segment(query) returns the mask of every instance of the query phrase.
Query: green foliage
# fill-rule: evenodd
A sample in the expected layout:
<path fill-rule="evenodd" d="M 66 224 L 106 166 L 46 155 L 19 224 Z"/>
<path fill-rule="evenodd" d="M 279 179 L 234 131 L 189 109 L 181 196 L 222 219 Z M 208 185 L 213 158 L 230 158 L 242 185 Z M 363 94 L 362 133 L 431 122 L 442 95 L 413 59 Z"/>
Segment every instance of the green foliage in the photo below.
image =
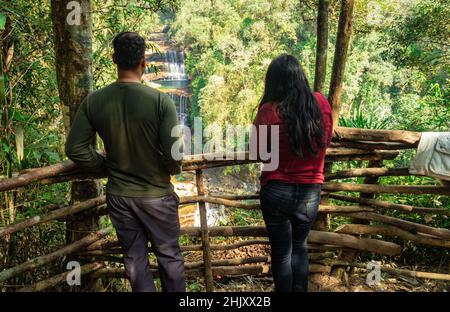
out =
<path fill-rule="evenodd" d="M 438 75 L 443 75 L 439 78 L 444 79 L 448 77 L 449 63 L 449 48 L 448 39 L 450 36 L 450 26 L 448 22 L 448 17 L 450 14 L 450 6 L 447 0 L 421 0 L 414 6 L 410 8 L 409 12 L 400 19 L 387 33 L 388 56 L 394 61 L 396 65 L 418 68 L 429 76 Z"/>
<path fill-rule="evenodd" d="M 347 61 L 341 105 L 341 124 L 374 128 L 408 129 L 421 131 L 444 130 L 449 127 L 450 115 L 448 101 L 447 77 L 448 59 L 443 56 L 448 55 L 445 31 L 449 28 L 442 16 L 450 6 L 442 1 L 409 1 L 403 0 L 391 1 L 379 0 L 375 1 L 358 1 L 355 7 L 354 28 L 349 56 Z M 291 53 L 298 57 L 310 81 L 313 81 L 316 43 L 315 32 L 315 3 L 307 1 L 272 1 L 262 0 L 244 1 L 230 0 L 219 2 L 213 1 L 202 4 L 195 0 L 182 1 L 171 29 L 172 38 L 188 49 L 187 68 L 192 77 L 193 107 L 191 114 L 195 116 L 201 115 L 206 123 L 214 122 L 223 126 L 227 124 L 247 124 L 252 121 L 263 90 L 265 72 L 271 59 L 281 53 Z M 441 17 L 432 28 L 444 29 L 439 38 L 442 57 L 424 67 L 419 59 L 410 63 L 400 62 L 398 56 L 404 54 L 402 34 L 408 29 L 417 39 L 425 31 L 424 37 L 439 34 L 425 27 L 436 19 L 431 15 L 440 8 L 441 12 L 437 15 Z M 329 59 L 326 83 L 330 78 L 339 3 L 331 2 Z M 437 79 L 423 73 L 440 73 Z M 420 23 L 419 17 L 427 22 Z"/>
<path fill-rule="evenodd" d="M 173 39 L 189 49 L 187 60 L 187 68 L 193 78 L 192 85 L 194 113 L 198 112 L 208 124 L 214 122 L 222 126 L 228 123 L 241 124 L 248 124 L 252 118 L 262 91 L 265 68 L 273 57 L 288 50 L 296 43 L 298 18 L 297 1 L 228 1 L 213 1 L 206 3 L 202 1 L 184 1 L 181 6 L 172 25 L 171 34 Z"/>
<path fill-rule="evenodd" d="M 4 30 L 5 28 L 6 20 L 6 16 L 5 14 L 0 12 L 0 30 Z"/>

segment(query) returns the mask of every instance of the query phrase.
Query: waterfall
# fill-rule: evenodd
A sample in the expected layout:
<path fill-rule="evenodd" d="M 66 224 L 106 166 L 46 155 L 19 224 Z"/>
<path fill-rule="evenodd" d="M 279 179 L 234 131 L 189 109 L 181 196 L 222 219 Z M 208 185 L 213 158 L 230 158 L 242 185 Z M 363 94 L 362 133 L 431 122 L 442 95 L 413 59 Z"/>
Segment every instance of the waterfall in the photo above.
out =
<path fill-rule="evenodd" d="M 171 93 L 173 94 L 169 94 L 176 106 L 177 112 L 180 122 L 181 125 L 187 125 L 188 116 L 187 107 L 188 99 L 186 96 L 182 95 L 175 94 Z"/>
<path fill-rule="evenodd" d="M 188 117 L 189 101 L 188 92 L 189 80 L 186 73 L 185 60 L 185 53 L 182 51 L 169 50 L 162 54 L 154 54 L 146 59 L 152 62 L 162 63 L 162 77 L 151 81 L 158 84 L 158 89 L 162 90 L 170 96 L 174 102 L 177 109 L 178 116 L 181 125 L 186 126 L 188 125 Z M 148 74 L 150 70 L 146 69 L 146 74 Z"/>
<path fill-rule="evenodd" d="M 165 68 L 166 76 L 163 80 L 187 80 L 187 76 L 185 70 L 185 56 L 184 52 L 172 51 L 167 51 L 165 54 Z"/>

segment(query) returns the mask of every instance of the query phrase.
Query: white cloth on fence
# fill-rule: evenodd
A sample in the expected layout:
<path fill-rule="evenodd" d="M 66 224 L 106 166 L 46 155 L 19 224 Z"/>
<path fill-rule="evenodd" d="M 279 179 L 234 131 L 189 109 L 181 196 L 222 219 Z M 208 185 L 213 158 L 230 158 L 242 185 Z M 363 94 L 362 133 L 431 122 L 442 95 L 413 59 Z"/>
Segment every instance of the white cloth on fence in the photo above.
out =
<path fill-rule="evenodd" d="M 423 132 L 417 149 L 417 153 L 415 157 L 411 162 L 409 170 L 411 174 L 417 174 L 429 176 L 444 180 L 450 181 L 450 132 Z"/>

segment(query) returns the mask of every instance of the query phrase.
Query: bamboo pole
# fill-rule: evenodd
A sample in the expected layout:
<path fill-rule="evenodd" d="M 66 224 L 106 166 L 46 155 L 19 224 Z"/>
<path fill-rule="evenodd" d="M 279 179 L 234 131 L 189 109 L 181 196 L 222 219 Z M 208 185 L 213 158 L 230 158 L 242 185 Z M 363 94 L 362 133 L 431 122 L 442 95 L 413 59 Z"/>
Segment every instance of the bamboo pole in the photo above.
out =
<path fill-rule="evenodd" d="M 80 212 L 97 206 L 105 203 L 105 196 L 101 196 L 96 198 L 91 199 L 63 208 L 55 210 L 45 215 L 41 216 L 35 216 L 31 218 L 14 223 L 0 228 L 0 237 L 2 237 L 33 226 L 54 220 L 59 219 L 66 216 L 75 214 Z"/>
<path fill-rule="evenodd" d="M 406 194 L 427 194 L 446 195 L 450 195 L 450 186 L 438 185 L 410 185 L 406 186 L 402 185 L 376 185 L 366 184 L 346 183 L 324 182 L 322 189 L 328 191 L 347 191 L 356 192 L 371 193 Z"/>
<path fill-rule="evenodd" d="M 204 273 L 206 288 L 207 291 L 210 292 L 214 291 L 214 287 L 213 283 L 211 257 L 209 236 L 207 220 L 207 214 L 205 202 L 199 202 L 200 223 L 201 235 L 203 251 Z M 203 174 L 201 170 L 196 170 L 196 183 L 199 196 L 204 196 L 205 190 Z"/>
<path fill-rule="evenodd" d="M 398 237 L 402 239 L 412 241 L 419 244 L 439 247 L 450 248 L 450 241 L 426 236 L 418 234 L 414 234 L 402 229 L 398 228 L 394 226 L 386 225 L 377 225 L 355 224 L 344 224 L 339 227 L 334 231 L 337 233 L 351 234 L 368 235 L 372 235 L 393 236 Z"/>
<path fill-rule="evenodd" d="M 77 241 L 63 247 L 47 255 L 41 256 L 35 258 L 0 272 L 0 282 L 2 282 L 27 271 L 31 270 L 46 264 L 52 262 L 58 258 L 72 253 L 84 247 L 89 245 L 98 240 L 104 237 L 112 232 L 112 228 L 107 228 L 91 234 Z"/>
<path fill-rule="evenodd" d="M 335 199 L 342 201 L 358 203 L 371 206 L 376 208 L 391 209 L 400 210 L 406 212 L 418 213 L 425 214 L 435 214 L 450 215 L 450 209 L 446 208 L 434 208 L 420 207 L 402 204 L 397 204 L 379 200 L 373 199 L 360 198 L 349 196 L 337 194 L 330 194 L 329 197 Z"/>

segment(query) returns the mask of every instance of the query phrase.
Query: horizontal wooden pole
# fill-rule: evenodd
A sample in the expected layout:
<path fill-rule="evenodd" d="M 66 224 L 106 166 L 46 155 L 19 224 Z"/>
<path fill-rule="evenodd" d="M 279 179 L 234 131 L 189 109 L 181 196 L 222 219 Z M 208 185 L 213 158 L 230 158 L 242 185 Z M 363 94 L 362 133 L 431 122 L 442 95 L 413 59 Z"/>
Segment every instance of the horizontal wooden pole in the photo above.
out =
<path fill-rule="evenodd" d="M 421 133 L 409 131 L 395 130 L 374 130 L 354 128 L 337 127 L 334 132 L 333 142 L 346 141 L 369 141 L 396 142 L 410 144 L 416 147 L 421 137 Z M 67 160 L 57 164 L 41 168 L 35 168 L 29 169 L 24 173 L 10 179 L 0 179 L 0 191 L 5 191 L 21 187 L 37 181 L 54 177 L 61 174 L 65 174 L 61 181 L 69 181 L 68 176 L 72 170 L 75 179 L 84 179 L 83 173 L 75 172 L 77 168 L 73 161 Z M 248 155 L 240 155 L 241 160 L 235 156 L 246 153 L 238 152 L 233 157 L 234 161 L 222 160 L 203 160 L 208 156 L 188 156 L 184 161 L 183 170 L 194 170 L 218 166 L 224 166 L 242 164 L 252 162 L 256 162 L 256 160 L 249 160 Z M 330 153 L 328 161 L 348 160 L 355 156 L 353 159 L 362 160 L 365 156 L 351 155 L 342 155 L 349 152 L 344 149 L 340 155 L 332 149 L 338 150 L 340 148 L 330 148 L 328 153 Z M 377 158 L 378 160 L 383 153 L 389 153 L 389 151 L 379 151 Z M 385 154 L 384 157 L 395 157 L 396 155 Z M 373 155 L 365 158 L 370 161 L 374 157 Z M 53 182 L 47 179 L 44 183 L 48 184 Z M 368 155 L 364 148 L 364 155 Z M 54 182 L 58 182 L 55 178 Z M 337 158 L 332 157 L 337 156 Z"/>
<path fill-rule="evenodd" d="M 64 172 L 72 170 L 76 168 L 76 166 L 71 160 L 67 160 L 56 164 L 41 168 L 36 168 L 29 171 L 16 177 L 8 179 L 0 179 L 0 191 L 10 190 L 24 186 L 36 181 L 46 178 L 52 177 Z"/>
<path fill-rule="evenodd" d="M 67 275 L 71 272 L 69 271 L 64 272 L 44 280 L 38 282 L 32 285 L 26 286 L 17 290 L 17 292 L 37 292 L 45 290 L 56 286 L 62 283 L 66 282 Z M 105 267 L 105 264 L 102 262 L 96 262 L 92 263 L 86 264 L 80 267 L 81 275 L 85 275 Z"/>
<path fill-rule="evenodd" d="M 340 147 L 355 148 L 367 150 L 397 150 L 412 149 L 417 147 L 417 143 L 415 144 L 406 143 L 386 142 L 362 141 L 339 141 L 331 143 L 331 147 L 338 148 Z"/>
<path fill-rule="evenodd" d="M 450 274 L 435 273 L 429 272 L 415 271 L 403 269 L 396 269 L 385 266 L 380 266 L 380 271 L 399 276 L 406 276 L 418 278 L 429 279 L 437 280 L 450 281 Z M 326 265 L 335 266 L 344 266 L 355 267 L 365 269 L 367 269 L 367 264 L 361 263 L 354 263 L 342 261 L 333 261 L 329 262 L 326 262 Z"/>
<path fill-rule="evenodd" d="M 235 266 L 245 264 L 252 264 L 259 263 L 263 264 L 270 263 L 272 259 L 267 255 L 262 256 L 248 257 L 241 258 L 223 259 L 216 259 L 211 261 L 212 267 L 225 266 Z M 310 261 L 322 260 L 335 257 L 335 253 L 331 252 L 324 252 L 322 253 L 311 253 L 307 255 Z M 204 261 L 196 261 L 194 262 L 185 262 L 184 266 L 186 270 L 199 268 L 204 267 Z M 123 263 L 123 259 L 118 257 L 103 257 L 102 260 L 112 262 L 119 263 Z M 158 269 L 158 264 L 154 262 L 150 262 L 150 268 L 156 270 Z"/>
<path fill-rule="evenodd" d="M 365 198 L 349 196 L 330 193 L 332 194 L 328 194 L 329 198 L 336 199 L 342 201 L 358 203 L 371 206 L 376 208 L 389 209 L 393 209 L 408 212 L 424 214 L 435 214 L 450 215 L 450 208 L 432 208 L 412 206 L 410 205 L 392 203 L 384 201 L 369 198 Z"/>
<path fill-rule="evenodd" d="M 323 190 L 330 191 L 347 191 L 369 193 L 374 194 L 378 193 L 397 194 L 427 194 L 446 195 L 450 195 L 450 186 L 438 185 L 410 185 L 406 186 L 402 185 L 382 185 L 368 184 L 346 183 L 325 182 L 322 187 Z"/>
<path fill-rule="evenodd" d="M 401 130 L 382 130 L 364 129 L 358 128 L 340 127 L 336 127 L 334 131 L 334 135 L 333 137 L 334 141 L 339 141 L 343 140 L 352 141 L 372 141 L 391 142 L 395 142 L 411 144 L 417 146 L 420 140 L 421 136 L 420 132 L 407 131 Z"/>
<path fill-rule="evenodd" d="M 0 272 L 0 283 L 13 277 L 36 268 L 52 262 L 58 258 L 70 254 L 79 250 L 84 247 L 89 245 L 98 240 L 106 236 L 112 232 L 112 228 L 107 228 L 97 232 L 89 234 L 89 235 L 75 242 L 65 246 L 47 255 L 41 256 L 35 258 Z"/>
<path fill-rule="evenodd" d="M 85 173 L 81 171 L 82 172 L 71 174 L 70 172 L 67 174 L 63 174 L 52 177 L 46 178 L 39 181 L 39 184 L 44 185 L 49 185 L 58 183 L 71 182 L 80 182 L 89 180 L 93 180 L 105 178 L 106 177 L 102 174 L 89 173 L 89 172 Z M 79 171 L 79 169 L 76 170 Z"/>
<path fill-rule="evenodd" d="M 110 254 L 119 254 L 123 252 L 117 247 L 121 247 L 116 240 L 108 240 L 99 244 L 95 243 L 87 247 L 83 250 L 76 254 L 83 255 L 90 255 L 90 256 Z M 211 244 L 210 247 L 211 250 L 230 250 L 235 249 L 246 246 L 255 245 L 269 245 L 269 240 L 246 240 L 234 243 L 228 244 Z M 202 245 L 181 245 L 180 248 L 182 252 L 195 251 L 202 251 Z M 151 251 L 151 248 L 148 250 Z"/>
<path fill-rule="evenodd" d="M 248 194 L 236 195 L 230 194 L 216 193 L 212 192 L 208 194 L 211 195 L 209 196 L 220 198 L 231 200 L 250 200 L 254 199 L 255 200 L 260 198 L 260 195 L 258 194 Z"/>
<path fill-rule="evenodd" d="M 90 172 L 85 172 L 79 168 L 70 160 L 65 161 L 48 167 L 29 169 L 24 173 L 9 179 L 0 179 L 0 191 L 5 191 L 25 186 L 38 181 L 42 180 L 44 184 L 49 184 L 74 180 L 83 180 L 95 178 L 100 178 L 104 176 Z M 237 152 L 232 154 L 232 159 L 217 159 L 209 160 L 207 154 L 188 156 L 183 162 L 183 171 L 189 171 L 215 167 L 237 165 L 257 162 L 259 161 L 250 159 L 248 152 Z M 369 151 L 361 149 L 345 148 L 329 148 L 327 151 L 326 162 L 354 160 L 370 160 L 393 159 L 398 155 L 398 151 L 382 150 Z"/>
<path fill-rule="evenodd" d="M 379 240 L 366 238 L 359 238 L 351 235 L 328 232 L 311 230 L 308 240 L 308 244 L 323 244 L 360 250 L 389 255 L 396 255 L 400 253 L 400 246 L 396 244 Z M 214 226 L 209 228 L 209 237 L 225 236 L 223 237 L 238 236 L 261 237 L 267 237 L 266 227 L 262 226 Z M 200 237 L 200 227 L 181 227 L 181 235 L 195 237 Z M 113 245 L 118 246 L 117 242 Z M 88 248 L 92 250 L 94 248 L 90 247 Z M 110 242 L 108 246 L 112 246 Z"/>
<path fill-rule="evenodd" d="M 411 241 L 419 244 L 439 247 L 450 248 L 450 241 L 418 234 L 414 234 L 400 228 L 394 226 L 386 225 L 377 225 L 355 224 L 345 224 L 338 227 L 335 231 L 337 233 L 341 233 L 355 235 L 372 235 L 391 236 L 398 237 L 402 239 Z"/>
<path fill-rule="evenodd" d="M 36 216 L 23 220 L 14 223 L 6 226 L 0 227 L 0 237 L 2 237 L 33 226 L 54 220 L 62 218 L 66 216 L 75 214 L 97 206 L 106 203 L 105 195 L 97 198 L 90 199 L 70 206 L 55 210 L 45 215 L 41 216 Z"/>
<path fill-rule="evenodd" d="M 356 168 L 352 169 L 349 169 L 336 172 L 330 174 L 326 176 L 326 180 L 341 179 L 356 177 L 370 177 L 393 176 L 408 176 L 413 175 L 409 173 L 409 168 Z"/>
<path fill-rule="evenodd" d="M 211 250 L 230 250 L 235 249 L 246 246 L 255 245 L 269 245 L 269 241 L 267 240 L 263 240 L 259 239 L 261 240 L 246 240 L 234 243 L 228 244 L 211 244 L 210 247 Z M 184 245 L 186 246 L 181 246 L 181 250 L 184 251 L 201 251 L 201 245 Z"/>
<path fill-rule="evenodd" d="M 421 224 L 408 221 L 393 217 L 375 213 L 367 212 L 360 212 L 356 213 L 341 214 L 341 215 L 364 220 L 380 222 L 386 224 L 395 226 L 411 232 L 418 233 L 418 232 L 428 234 L 437 237 L 445 239 L 450 240 L 450 230 L 442 228 L 436 228 Z"/>
<path fill-rule="evenodd" d="M 262 275 L 271 274 L 270 265 L 244 265 L 240 266 L 232 266 L 212 267 L 212 272 L 214 276 L 228 276 L 251 275 Z M 92 273 L 92 278 L 126 278 L 125 272 L 123 268 L 104 268 L 96 271 Z M 329 273 L 332 267 L 314 263 L 309 264 L 309 273 Z M 185 273 L 187 277 L 203 277 L 203 268 L 196 268 L 192 269 L 187 269 Z M 152 270 L 153 276 L 158 276 L 158 270 Z"/>

